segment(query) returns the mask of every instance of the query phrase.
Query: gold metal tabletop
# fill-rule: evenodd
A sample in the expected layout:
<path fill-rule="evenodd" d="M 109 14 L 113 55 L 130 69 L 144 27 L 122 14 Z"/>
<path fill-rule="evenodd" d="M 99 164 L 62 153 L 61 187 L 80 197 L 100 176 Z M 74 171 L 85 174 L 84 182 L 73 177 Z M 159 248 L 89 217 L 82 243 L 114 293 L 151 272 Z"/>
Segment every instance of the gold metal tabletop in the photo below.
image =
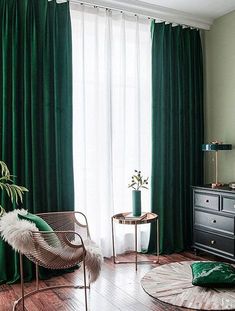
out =
<path fill-rule="evenodd" d="M 125 213 L 120 213 L 113 216 L 112 217 L 114 221 L 119 223 L 122 224 L 131 224 L 129 225 L 138 224 L 144 224 L 148 223 L 155 222 L 158 217 L 158 215 L 154 213 L 148 212 L 147 212 L 143 215 L 139 217 L 130 217 L 128 216 L 132 213 L 128 212 L 123 212 Z"/>

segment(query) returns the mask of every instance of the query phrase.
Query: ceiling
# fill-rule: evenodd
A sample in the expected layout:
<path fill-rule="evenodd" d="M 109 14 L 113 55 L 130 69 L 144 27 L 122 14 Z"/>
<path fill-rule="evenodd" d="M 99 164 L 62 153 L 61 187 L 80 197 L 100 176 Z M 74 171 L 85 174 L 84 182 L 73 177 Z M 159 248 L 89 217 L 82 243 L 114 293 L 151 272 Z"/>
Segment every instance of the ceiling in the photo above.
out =
<path fill-rule="evenodd" d="M 235 0 L 190 0 L 139 0 L 140 3 L 148 3 L 177 10 L 183 12 L 191 14 L 197 17 L 208 18 L 214 19 L 226 14 L 234 10 L 235 10 Z"/>

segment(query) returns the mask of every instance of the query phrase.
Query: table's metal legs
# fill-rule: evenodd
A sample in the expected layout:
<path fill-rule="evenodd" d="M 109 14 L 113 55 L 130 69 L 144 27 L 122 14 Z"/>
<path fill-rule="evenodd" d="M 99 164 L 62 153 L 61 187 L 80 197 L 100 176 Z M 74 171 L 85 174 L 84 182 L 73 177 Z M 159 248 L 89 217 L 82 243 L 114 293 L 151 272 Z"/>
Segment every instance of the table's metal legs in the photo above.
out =
<path fill-rule="evenodd" d="M 120 261 L 116 260 L 115 246 L 115 242 L 114 225 L 114 220 L 112 216 L 111 220 L 112 234 L 112 239 L 113 263 L 116 264 L 120 264 L 131 263 L 135 263 L 135 269 L 137 272 L 137 266 L 138 262 L 137 258 L 138 254 L 137 249 L 137 223 L 134 224 L 135 228 L 135 250 L 134 248 L 135 256 L 135 261 Z M 156 249 L 157 261 L 155 260 L 148 260 L 140 261 L 140 263 L 146 263 L 150 262 L 155 263 L 159 263 L 159 220 L 157 217 L 156 222 L 156 227 L 157 225 L 156 232 Z"/>
<path fill-rule="evenodd" d="M 115 250 L 115 246 L 114 231 L 114 224 L 113 217 L 111 218 L 112 232 L 112 238 L 113 252 L 113 262 L 116 263 L 115 259 L 116 257 Z"/>
<path fill-rule="evenodd" d="M 156 235 L 157 249 L 157 261 L 159 264 L 159 250 L 160 246 L 159 231 L 159 219 L 157 216 L 156 223 L 156 228 L 157 226 L 156 231 Z"/>
<path fill-rule="evenodd" d="M 135 222 L 135 266 L 137 272 L 137 225 Z"/>

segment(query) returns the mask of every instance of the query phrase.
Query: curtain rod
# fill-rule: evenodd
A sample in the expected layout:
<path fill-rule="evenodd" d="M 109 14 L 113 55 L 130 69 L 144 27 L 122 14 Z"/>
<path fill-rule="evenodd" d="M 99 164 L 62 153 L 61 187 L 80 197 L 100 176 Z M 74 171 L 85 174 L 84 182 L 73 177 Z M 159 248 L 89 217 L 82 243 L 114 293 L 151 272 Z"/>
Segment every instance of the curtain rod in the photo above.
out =
<path fill-rule="evenodd" d="M 117 12 L 129 14 L 137 17 L 139 16 L 143 18 L 155 20 L 155 22 L 164 22 L 167 24 L 172 24 L 172 26 L 176 26 L 179 25 L 185 28 L 197 29 L 198 28 L 188 25 L 184 24 L 176 23 L 155 17 L 150 14 L 146 15 L 146 14 L 137 13 L 131 12 L 133 11 L 119 9 L 111 6 L 104 6 L 99 4 L 99 5 L 94 4 L 87 1 L 77 0 L 69 0 L 69 2 L 73 4 L 78 5 L 78 4 L 88 6 L 88 7 L 99 8 L 106 10 L 115 11 Z"/>
<path fill-rule="evenodd" d="M 156 18 L 143 14 L 136 13 L 126 10 L 118 9 L 111 6 L 107 6 L 92 4 L 92 3 L 80 0 L 69 0 L 70 3 L 74 4 L 78 4 L 87 6 L 95 8 L 99 8 L 107 10 L 114 11 L 122 13 L 127 13 L 136 16 L 141 16 L 150 19 L 156 19 Z"/>
<path fill-rule="evenodd" d="M 198 27 L 183 23 L 180 23 L 172 21 L 165 19 L 159 18 L 151 14 L 137 13 L 130 10 L 112 7 L 112 6 L 92 3 L 88 1 L 78 0 L 68 0 L 71 4 L 78 5 L 84 5 L 89 7 L 98 8 L 106 10 L 114 11 L 131 15 L 138 17 L 138 16 L 143 18 L 155 20 L 157 23 L 163 22 L 167 24 L 172 24 L 172 26 L 177 26 L 179 25 L 183 27 L 184 28 L 188 28 L 200 30 L 199 29 Z"/>

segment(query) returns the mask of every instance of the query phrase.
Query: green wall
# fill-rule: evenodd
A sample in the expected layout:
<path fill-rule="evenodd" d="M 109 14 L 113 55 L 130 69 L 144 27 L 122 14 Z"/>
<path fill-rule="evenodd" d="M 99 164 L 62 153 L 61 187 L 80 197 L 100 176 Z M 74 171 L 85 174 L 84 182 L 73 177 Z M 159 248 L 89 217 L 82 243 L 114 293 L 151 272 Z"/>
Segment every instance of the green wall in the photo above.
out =
<path fill-rule="evenodd" d="M 219 181 L 224 182 L 235 181 L 235 11 L 234 11 L 215 20 L 213 25 L 210 31 L 206 31 L 204 35 L 205 79 L 205 143 L 217 140 L 226 143 L 232 143 L 234 151 L 221 151 L 218 155 L 219 157 L 218 164 Z M 208 183 L 214 181 L 215 172 L 214 169 L 214 153 L 210 152 L 205 152 L 204 156 L 205 160 L 205 182 Z"/>

